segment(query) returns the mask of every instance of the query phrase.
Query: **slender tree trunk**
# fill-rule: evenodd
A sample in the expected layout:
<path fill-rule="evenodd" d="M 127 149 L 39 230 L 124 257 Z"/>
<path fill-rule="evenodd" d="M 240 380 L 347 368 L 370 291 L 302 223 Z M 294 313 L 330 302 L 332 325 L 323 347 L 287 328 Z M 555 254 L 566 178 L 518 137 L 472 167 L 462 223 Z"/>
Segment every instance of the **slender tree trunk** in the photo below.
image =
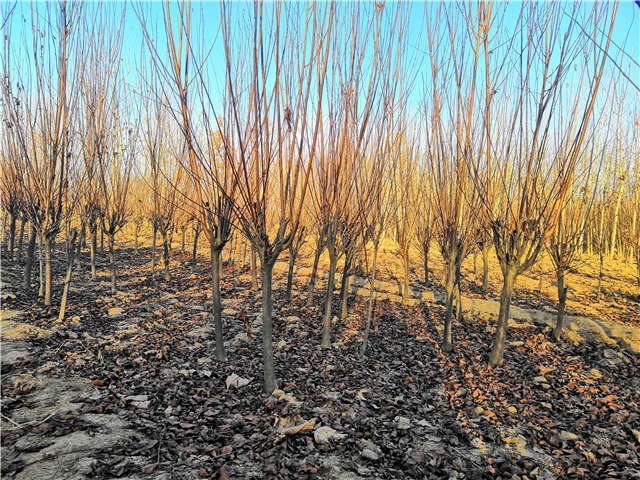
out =
<path fill-rule="evenodd" d="M 157 233 L 157 229 L 154 225 L 153 229 L 152 244 L 152 270 L 151 274 L 152 278 L 152 281 L 155 282 L 155 277 L 156 255 Z"/>
<path fill-rule="evenodd" d="M 76 246 L 77 232 L 74 230 L 70 243 L 68 251 L 67 265 L 67 269 L 66 273 L 63 293 L 60 308 L 58 319 L 58 322 L 62 322 L 64 319 L 68 295 L 69 286 L 71 281 L 75 250 Z"/>
<path fill-rule="evenodd" d="M 370 276 L 370 291 L 368 303 L 368 311 L 363 338 L 359 354 L 359 360 L 364 360 L 368 346 L 369 337 L 373 315 L 373 310 L 375 294 L 375 288 L 377 264 L 378 244 L 374 242 L 374 249 L 372 265 L 372 270 Z"/>
<path fill-rule="evenodd" d="M 313 304 L 313 299 L 316 281 L 317 277 L 317 273 L 320 256 L 322 252 L 322 246 L 317 242 L 316 247 L 310 281 L 309 280 L 307 299 L 306 306 L 309 307 Z"/>
<path fill-rule="evenodd" d="M 599 251 L 599 269 L 598 282 L 597 289 L 596 300 L 599 300 L 601 295 L 602 287 L 603 272 L 604 254 L 604 249 L 601 244 Z"/>
<path fill-rule="evenodd" d="M 562 267 L 556 267 L 558 298 L 558 306 L 556 323 L 552 337 L 555 342 L 560 342 L 563 326 L 566 301 L 568 286 L 565 285 L 565 273 Z"/>
<path fill-rule="evenodd" d="M 194 236 L 192 255 L 192 270 L 195 274 L 197 263 L 197 248 L 198 238 L 200 233 L 199 230 L 196 230 Z"/>
<path fill-rule="evenodd" d="M 483 246 L 482 251 L 483 266 L 482 289 L 484 293 L 488 292 L 488 276 L 489 268 L 488 264 L 489 258 L 489 246 Z"/>
<path fill-rule="evenodd" d="M 44 256 L 42 235 L 40 232 L 38 235 L 39 259 L 39 289 L 38 296 L 43 298 L 44 294 L 45 285 L 44 274 L 44 269 L 43 254 Z"/>
<path fill-rule="evenodd" d="M 2 214 L 2 228 L 0 231 L 0 244 L 4 244 L 6 236 L 6 226 L 7 214 L 5 210 L 4 209 L 0 209 L 2 211 L 1 216 Z"/>
<path fill-rule="evenodd" d="M 409 256 L 408 245 L 403 250 L 402 258 L 403 262 L 403 282 L 402 289 L 403 303 L 408 304 L 411 294 L 409 286 Z"/>
<path fill-rule="evenodd" d="M 17 250 L 16 260 L 19 262 L 21 261 L 22 257 L 23 241 L 25 224 L 26 222 L 24 216 L 21 220 L 20 228 L 19 232 Z"/>
<path fill-rule="evenodd" d="M 181 232 L 181 252 L 184 253 L 185 251 L 185 239 L 186 233 L 185 229 L 182 229 Z"/>
<path fill-rule="evenodd" d="M 31 223 L 30 232 L 29 242 L 27 248 L 27 253 L 23 277 L 23 288 L 26 292 L 30 290 L 31 286 L 31 276 L 34 258 L 35 249 L 37 233 L 36 229 L 33 223 Z"/>
<path fill-rule="evenodd" d="M 286 298 L 287 302 L 290 302 L 292 297 L 292 282 L 295 263 L 295 255 L 294 250 L 290 247 L 289 252 L 288 271 L 287 275 Z"/>
<path fill-rule="evenodd" d="M 254 248 L 252 244 L 251 251 L 252 251 L 251 258 L 252 280 L 252 291 L 257 292 L 259 288 L 258 285 L 257 261 L 257 257 L 256 259 L 257 253 L 255 247 Z"/>
<path fill-rule="evenodd" d="M 273 352 L 272 325 L 272 309 L 273 305 L 272 294 L 272 277 L 273 263 L 264 258 L 264 252 L 262 252 L 261 259 L 262 281 L 262 299 L 263 321 L 263 364 L 264 392 L 271 393 L 277 388 L 277 384 L 275 376 Z"/>
<path fill-rule="evenodd" d="M 102 255 L 104 255 L 104 230 L 102 226 L 100 228 L 100 250 Z"/>
<path fill-rule="evenodd" d="M 478 276 L 477 267 L 477 249 L 474 249 L 473 258 L 473 266 L 474 276 L 474 280 L 477 280 Z"/>
<path fill-rule="evenodd" d="M 10 217 L 10 232 L 9 239 L 8 254 L 7 258 L 13 259 L 16 231 L 16 226 L 17 216 L 11 212 Z"/>
<path fill-rule="evenodd" d="M 423 266 L 424 270 L 424 278 L 425 286 L 429 284 L 428 276 L 429 278 L 429 242 L 425 242 L 423 246 L 423 258 L 424 262 Z"/>
<path fill-rule="evenodd" d="M 617 252 L 617 228 L 619 221 L 619 214 L 624 186 L 624 181 L 619 179 L 619 188 L 617 193 L 616 202 L 613 219 L 612 230 L 610 242 L 610 255 L 615 256 Z"/>
<path fill-rule="evenodd" d="M 86 248 L 87 244 L 86 243 L 86 223 L 83 219 L 81 222 L 80 241 L 80 249 L 85 248 Z"/>
<path fill-rule="evenodd" d="M 214 353 L 216 360 L 223 362 L 227 360 L 224 345 L 222 323 L 221 303 L 220 284 L 220 272 L 219 265 L 221 262 L 221 248 L 216 248 L 212 240 L 210 245 L 211 261 L 212 289 L 212 296 L 215 338 L 216 348 Z"/>
<path fill-rule="evenodd" d="M 91 274 L 92 280 L 96 281 L 97 277 L 96 263 L 97 243 L 97 227 L 90 231 L 91 238 L 90 241 L 90 252 Z"/>
<path fill-rule="evenodd" d="M 134 226 L 135 246 L 135 254 L 138 255 L 139 251 L 139 227 L 136 223 Z"/>
<path fill-rule="evenodd" d="M 341 283 L 341 287 L 339 296 L 341 308 L 340 313 L 337 329 L 341 331 L 348 312 L 348 302 L 350 278 L 352 261 L 352 255 L 345 255 L 345 263 Z"/>
<path fill-rule="evenodd" d="M 330 346 L 331 334 L 332 308 L 332 302 L 336 268 L 337 262 L 337 255 L 334 247 L 328 244 L 327 246 L 329 253 L 329 260 L 330 260 L 327 290 L 325 300 L 325 311 L 323 321 L 323 331 L 321 345 L 322 348 L 327 348 Z"/>
<path fill-rule="evenodd" d="M 496 366 L 502 364 L 507 335 L 507 330 L 510 306 L 511 300 L 516 278 L 516 266 L 509 265 L 503 268 L 504 275 L 503 280 L 503 285 L 500 300 L 500 309 L 497 324 L 496 332 L 492 350 L 489 359 L 489 366 Z"/>
<path fill-rule="evenodd" d="M 542 264 L 540 264 L 539 267 L 540 270 L 538 278 L 538 287 L 537 287 L 539 292 L 542 292 L 543 288 L 544 271 L 543 270 Z"/>
<path fill-rule="evenodd" d="M 455 253 L 449 252 L 448 256 L 445 260 L 445 280 L 446 306 L 443 333 L 442 348 L 443 352 L 448 353 L 452 351 L 452 323 L 455 281 L 455 266 L 454 261 Z"/>
<path fill-rule="evenodd" d="M 243 270 L 246 265 L 246 256 L 247 244 L 246 239 L 244 239 L 242 245 L 243 243 L 242 265 Z"/>
<path fill-rule="evenodd" d="M 45 234 L 43 239 L 44 243 L 45 265 L 45 281 L 44 302 L 47 307 L 51 306 L 52 276 L 51 266 L 52 248 L 52 242 L 50 237 Z"/>
<path fill-rule="evenodd" d="M 462 297 L 461 290 L 461 281 L 460 274 L 456 273 L 455 291 L 456 311 L 456 320 L 459 324 L 462 321 L 463 315 Z"/>
<path fill-rule="evenodd" d="M 164 281 L 168 283 L 171 278 L 169 268 L 170 259 L 169 254 L 170 254 L 169 249 L 169 241 L 168 236 L 166 231 L 161 232 L 163 239 L 163 249 L 164 271 Z"/>
<path fill-rule="evenodd" d="M 114 295 L 117 291 L 116 277 L 117 273 L 116 271 L 115 248 L 115 234 L 108 234 L 109 250 L 109 256 L 111 268 L 111 291 Z"/>
<path fill-rule="evenodd" d="M 638 233 L 636 232 L 637 224 L 637 211 L 638 210 L 634 209 L 632 219 L 632 226 L 631 231 L 632 233 L 631 238 L 634 239 L 638 239 L 639 237 Z M 633 259 L 634 249 L 634 247 L 632 243 L 629 249 L 629 263 L 632 263 Z"/>

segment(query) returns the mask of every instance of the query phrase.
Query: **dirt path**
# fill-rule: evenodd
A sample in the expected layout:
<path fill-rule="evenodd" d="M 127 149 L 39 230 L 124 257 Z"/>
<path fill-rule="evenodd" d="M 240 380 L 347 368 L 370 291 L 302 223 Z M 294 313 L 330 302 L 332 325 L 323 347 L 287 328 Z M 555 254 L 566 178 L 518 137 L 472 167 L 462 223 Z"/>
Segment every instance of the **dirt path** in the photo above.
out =
<path fill-rule="evenodd" d="M 85 402 L 99 400 L 103 394 L 88 379 L 79 377 L 54 377 L 47 375 L 52 366 L 45 364 L 32 374 L 10 373 L 14 365 L 32 360 L 33 339 L 46 338 L 57 333 L 56 329 L 47 330 L 22 323 L 23 312 L 3 309 L 0 313 L 2 383 L 24 394 L 20 396 L 19 405 L 15 405 L 8 397 L 3 399 L 3 411 L 11 410 L 10 415 L 2 415 L 1 424 L 3 435 L 14 435 L 19 438 L 9 447 L 2 446 L 3 473 L 20 470 L 13 478 L 17 480 L 62 480 L 69 479 L 80 480 L 92 478 L 97 461 L 95 455 L 127 442 L 144 440 L 139 434 L 128 428 L 128 423 L 116 414 L 86 412 Z"/>

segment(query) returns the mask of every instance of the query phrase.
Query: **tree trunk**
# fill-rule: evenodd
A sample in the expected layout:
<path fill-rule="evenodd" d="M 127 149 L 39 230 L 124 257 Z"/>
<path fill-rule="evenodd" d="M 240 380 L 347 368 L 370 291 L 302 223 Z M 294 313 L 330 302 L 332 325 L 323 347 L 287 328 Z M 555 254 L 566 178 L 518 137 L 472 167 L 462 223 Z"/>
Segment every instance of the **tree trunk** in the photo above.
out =
<path fill-rule="evenodd" d="M 195 274 L 196 269 L 197 261 L 196 253 L 197 255 L 197 246 L 199 234 L 200 234 L 199 230 L 196 230 L 194 236 L 192 255 L 192 270 Z"/>
<path fill-rule="evenodd" d="M 352 260 L 351 255 L 345 255 L 345 263 L 341 283 L 341 287 L 339 296 L 341 308 L 340 313 L 338 324 L 338 331 L 342 330 L 344 320 L 346 319 L 348 308 L 348 302 L 350 278 Z"/>
<path fill-rule="evenodd" d="M 44 243 L 45 265 L 45 281 L 44 302 L 47 307 L 51 306 L 52 273 L 51 268 L 52 246 L 52 242 L 50 237 L 45 234 L 43 239 Z"/>
<path fill-rule="evenodd" d="M 423 266 L 424 270 L 424 278 L 425 286 L 429 284 L 428 278 L 429 274 L 429 246 L 427 242 L 423 247 L 423 258 L 424 262 Z"/>
<path fill-rule="evenodd" d="M 610 254 L 612 257 L 616 255 L 617 241 L 617 226 L 619 222 L 619 214 L 624 186 L 624 180 L 619 180 L 620 183 L 616 199 L 616 203 L 614 211 L 612 230 L 610 242 Z"/>
<path fill-rule="evenodd" d="M 462 301 L 461 286 L 461 282 L 460 273 L 456 272 L 455 292 L 456 300 L 456 320 L 459 324 L 463 318 L 463 308 Z"/>
<path fill-rule="evenodd" d="M 449 258 L 445 259 L 445 280 L 446 302 L 446 308 L 445 313 L 443 334 L 442 347 L 443 352 L 448 353 L 452 351 L 452 320 L 455 284 L 455 264 L 454 262 L 455 254 L 449 251 Z"/>
<path fill-rule="evenodd" d="M 7 214 L 5 210 L 4 209 L 0 209 L 2 217 L 2 227 L 0 231 L 0 244 L 2 244 L 5 242 L 6 234 L 6 224 Z"/>
<path fill-rule="evenodd" d="M 65 314 L 69 287 L 71 279 L 76 245 L 77 233 L 75 229 L 68 248 L 67 269 L 66 273 L 63 293 L 60 308 L 58 319 L 58 322 L 62 322 L 64 318 Z"/>
<path fill-rule="evenodd" d="M 91 274 L 92 280 L 96 281 L 97 277 L 96 264 L 97 240 L 97 227 L 90 231 L 91 238 L 90 245 L 90 252 Z"/>
<path fill-rule="evenodd" d="M 368 311 L 364 334 L 359 354 L 359 360 L 364 360 L 368 346 L 368 342 L 373 316 L 373 311 L 375 292 L 376 273 L 377 263 L 378 245 L 374 243 L 374 250 L 372 266 L 372 270 L 370 278 L 370 291 L 368 303 Z"/>
<path fill-rule="evenodd" d="M 164 271 L 164 281 L 168 283 L 171 278 L 169 268 L 169 264 L 170 260 L 169 255 L 169 241 L 166 230 L 162 232 L 163 242 L 163 249 Z"/>
<path fill-rule="evenodd" d="M 44 287 L 45 283 L 44 278 L 43 247 L 42 233 L 39 233 L 38 236 L 39 258 L 39 289 L 38 296 L 43 298 L 44 294 Z"/>
<path fill-rule="evenodd" d="M 336 266 L 337 262 L 337 255 L 335 249 L 331 246 L 327 245 L 329 253 L 329 261 L 330 259 L 328 282 L 325 300 L 325 311 L 323 321 L 323 331 L 321 345 L 322 348 L 328 348 L 330 345 L 331 336 L 332 306 L 333 291 L 334 287 Z"/>
<path fill-rule="evenodd" d="M 81 222 L 80 243 L 80 249 L 85 248 L 86 248 L 86 223 L 83 219 Z"/>
<path fill-rule="evenodd" d="M 603 249 L 601 244 L 599 251 L 599 269 L 598 282 L 597 289 L 596 300 L 599 300 L 600 298 L 602 286 L 603 272 L 603 271 L 604 249 L 604 247 Z"/>
<path fill-rule="evenodd" d="M 264 252 L 261 256 L 262 284 L 263 335 L 263 370 L 264 392 L 271 394 L 277 387 L 274 368 L 272 329 L 272 308 L 273 304 L 272 295 L 272 276 L 273 264 L 265 259 Z"/>
<path fill-rule="evenodd" d="M 252 244 L 251 251 L 252 251 L 251 258 L 252 280 L 252 291 L 257 292 L 259 287 L 258 286 L 258 280 L 256 251 L 255 246 L 254 248 Z"/>
<path fill-rule="evenodd" d="M 473 258 L 473 266 L 474 276 L 474 280 L 477 280 L 478 276 L 477 271 L 477 249 L 474 249 Z"/>
<path fill-rule="evenodd" d="M 181 250 L 183 254 L 185 251 L 185 238 L 186 234 L 185 229 L 182 229 L 181 232 Z"/>
<path fill-rule="evenodd" d="M 23 282 L 23 288 L 25 292 L 30 290 L 31 284 L 31 275 L 34 258 L 35 249 L 37 233 L 36 229 L 33 223 L 31 225 L 29 242 L 27 248 L 27 254 L 26 261 L 24 269 Z"/>
<path fill-rule="evenodd" d="M 560 340 L 563 327 L 564 316 L 568 286 L 565 285 L 565 273 L 562 267 L 556 267 L 558 298 L 558 306 L 556 323 L 552 337 L 555 342 L 559 342 Z"/>
<path fill-rule="evenodd" d="M 502 364 L 505 344 L 506 343 L 508 320 L 511 300 L 516 278 L 516 266 L 509 265 L 504 268 L 503 285 L 500 300 L 500 308 L 494 342 L 492 351 L 489 358 L 489 366 L 495 366 Z"/>
<path fill-rule="evenodd" d="M 16 259 L 19 263 L 20 262 L 22 258 L 23 241 L 24 233 L 24 229 L 26 221 L 24 217 L 21 220 L 21 222 L 18 239 L 17 252 Z"/>
<path fill-rule="evenodd" d="M 216 348 L 214 353 L 216 360 L 223 362 L 227 360 L 224 345 L 222 325 L 222 320 L 221 305 L 219 265 L 221 262 L 221 249 L 215 248 L 213 240 L 210 245 L 211 261 L 212 289 L 212 302 Z"/>
<path fill-rule="evenodd" d="M 137 224 L 136 223 L 134 227 L 135 245 L 135 254 L 138 255 L 139 251 L 139 228 Z"/>
<path fill-rule="evenodd" d="M 9 239 L 8 254 L 7 258 L 13 259 L 14 251 L 15 240 L 16 230 L 16 223 L 17 219 L 15 214 L 11 213 L 10 216 L 11 217 L 10 222 L 10 232 Z"/>
<path fill-rule="evenodd" d="M 243 270 L 246 264 L 246 256 L 247 244 L 246 239 L 242 242 L 243 247 L 242 266 Z"/>
<path fill-rule="evenodd" d="M 489 268 L 488 264 L 489 258 L 489 246 L 483 246 L 482 251 L 483 267 L 482 288 L 483 292 L 488 293 L 488 274 Z"/>
<path fill-rule="evenodd" d="M 109 250 L 109 256 L 111 268 L 111 291 L 113 295 L 117 292 L 116 277 L 116 271 L 115 248 L 115 234 L 108 234 Z"/>
<path fill-rule="evenodd" d="M 100 228 L 100 246 L 101 254 L 105 255 L 104 254 L 104 230 L 102 226 Z"/>
<path fill-rule="evenodd" d="M 292 248 L 290 248 L 289 251 L 288 272 L 287 275 L 286 298 L 287 302 L 290 302 L 292 297 L 292 284 L 293 274 L 295 263 L 295 254 Z"/>
<path fill-rule="evenodd" d="M 152 271 L 151 273 L 152 281 L 155 282 L 155 275 L 156 255 L 157 233 L 157 229 L 154 225 L 153 229 L 152 244 Z"/>
<path fill-rule="evenodd" d="M 403 262 L 403 284 L 402 289 L 403 303 L 407 304 L 410 298 L 409 279 L 409 252 L 407 247 L 403 252 L 402 258 Z"/>
<path fill-rule="evenodd" d="M 314 256 L 314 261 L 308 288 L 308 294 L 307 299 L 306 306 L 309 307 L 313 304 L 313 299 L 316 281 L 317 277 L 317 273 L 320 256 L 323 248 L 318 244 Z"/>
<path fill-rule="evenodd" d="M 540 267 L 539 265 L 540 270 L 538 278 L 538 287 L 537 287 L 539 292 L 542 292 L 543 288 L 543 284 L 544 272 L 541 264 Z"/>

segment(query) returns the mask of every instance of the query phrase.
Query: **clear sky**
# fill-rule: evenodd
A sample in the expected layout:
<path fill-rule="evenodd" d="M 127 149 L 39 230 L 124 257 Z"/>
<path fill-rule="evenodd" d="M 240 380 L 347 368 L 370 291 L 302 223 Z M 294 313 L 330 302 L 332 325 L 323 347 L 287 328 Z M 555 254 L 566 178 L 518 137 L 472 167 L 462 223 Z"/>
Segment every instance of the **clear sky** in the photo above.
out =
<path fill-rule="evenodd" d="M 138 71 L 149 63 L 141 60 L 141 55 L 147 55 L 140 22 L 134 10 L 144 12 L 150 34 L 159 51 L 163 53 L 165 48 L 164 20 L 162 2 L 107 2 L 108 7 L 117 10 L 124 9 L 124 43 L 122 57 L 127 82 L 135 89 L 139 81 Z M 640 87 L 640 5 L 631 1 L 624 1 L 619 4 L 610 54 L 633 82 Z M 224 77 L 224 55 L 220 34 L 220 22 L 221 4 L 217 2 L 192 2 L 192 37 L 201 39 L 208 44 L 215 42 L 209 58 L 210 80 L 216 82 Z M 11 36 L 11 54 L 21 58 L 31 47 L 31 14 L 32 8 L 39 14 L 44 14 L 47 6 L 46 1 L 33 4 L 29 2 L 2 2 L 2 21 L 9 11 L 13 13 L 3 33 Z M 417 105 L 423 92 L 421 79 L 429 74 L 429 65 L 426 59 L 425 4 L 421 2 L 412 2 L 407 5 L 410 17 L 408 45 L 419 79 L 412 95 L 412 101 Z M 231 23 L 238 29 L 246 29 L 253 10 L 253 2 L 231 2 Z M 505 25 L 514 24 L 521 4 L 513 1 L 507 9 Z M 88 3 L 84 5 L 90 23 L 95 4 Z M 366 14 L 375 11 L 374 3 L 362 4 Z M 340 3 L 339 8 L 346 13 L 352 4 Z M 176 12 L 178 3 L 172 0 L 171 9 Z M 274 4 L 266 2 L 265 9 L 273 8 Z M 327 4 L 321 3 L 320 9 Z"/>

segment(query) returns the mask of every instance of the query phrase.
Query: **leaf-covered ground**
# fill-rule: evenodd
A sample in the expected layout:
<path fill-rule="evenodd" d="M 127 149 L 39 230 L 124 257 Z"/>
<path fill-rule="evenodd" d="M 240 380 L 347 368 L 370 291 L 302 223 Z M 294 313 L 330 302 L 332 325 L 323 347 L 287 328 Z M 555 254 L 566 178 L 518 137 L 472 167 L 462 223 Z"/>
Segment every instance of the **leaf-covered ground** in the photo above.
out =
<path fill-rule="evenodd" d="M 366 306 L 364 297 L 352 297 L 349 320 L 330 350 L 319 350 L 321 308 L 305 308 L 303 296 L 284 301 L 284 281 L 277 281 L 274 290 L 274 337 L 276 369 L 280 390 L 274 397 L 262 393 L 260 297 L 251 291 L 249 276 L 231 264 L 224 269 L 223 293 L 228 363 L 212 362 L 213 344 L 206 264 L 193 275 L 185 257 L 175 256 L 171 282 L 151 281 L 148 248 L 137 255 L 131 250 L 119 250 L 120 292 L 112 298 L 105 276 L 91 283 L 85 262 L 75 275 L 65 322 L 56 325 L 58 297 L 54 297 L 54 307 L 46 310 L 35 296 L 27 296 L 18 289 L 19 266 L 3 262 L 3 308 L 24 311 L 21 321 L 56 333 L 46 338 L 29 339 L 30 359 L 2 367 L 2 477 L 18 476 L 28 466 L 24 456 L 48 443 L 18 444 L 23 438 L 55 438 L 83 431 L 98 439 L 101 431 L 87 414 L 116 415 L 134 435 L 118 444 L 95 449 L 86 478 L 542 478 L 640 478 L 640 358 L 626 351 L 597 344 L 554 345 L 536 324 L 511 330 L 504 366 L 490 370 L 486 363 L 494 325 L 469 314 L 455 329 L 455 351 L 447 357 L 438 347 L 443 307 L 433 304 L 409 307 L 383 300 L 375 305 L 380 328 L 372 334 L 367 359 L 359 363 L 358 351 Z M 25 425 L 11 415 L 32 405 L 37 382 L 43 379 L 83 379 L 91 388 L 91 394 L 75 399 L 68 412 Z M 250 380 L 246 386 L 226 388 L 231 374 Z M 325 441 L 318 432 L 328 426 L 341 437 Z M 62 278 L 63 265 L 55 264 L 54 279 Z M 324 290 L 320 286 L 315 304 L 320 306 Z M 243 313 L 252 327 L 248 338 Z"/>

